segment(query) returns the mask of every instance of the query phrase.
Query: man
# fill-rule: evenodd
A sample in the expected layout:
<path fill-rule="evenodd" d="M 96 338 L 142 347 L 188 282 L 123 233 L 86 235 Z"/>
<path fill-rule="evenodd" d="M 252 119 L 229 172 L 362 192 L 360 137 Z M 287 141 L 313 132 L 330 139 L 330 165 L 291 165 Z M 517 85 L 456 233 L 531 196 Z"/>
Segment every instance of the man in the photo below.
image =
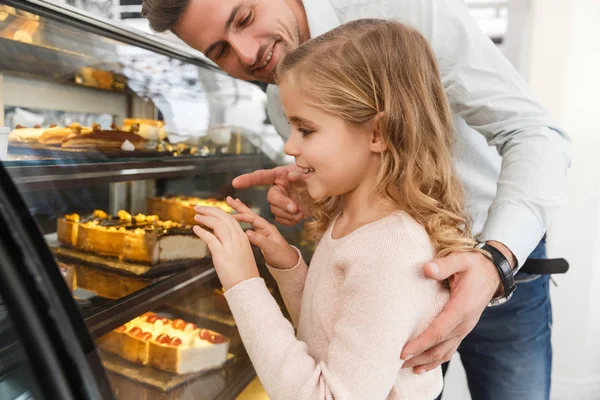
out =
<path fill-rule="evenodd" d="M 416 372 L 427 371 L 448 360 L 458 348 L 466 370 L 472 397 L 476 399 L 549 399 L 552 349 L 550 342 L 551 313 L 547 278 L 517 274 L 519 288 L 510 301 L 498 306 L 486 308 L 491 299 L 496 304 L 505 301 L 512 292 L 512 270 L 518 270 L 535 248 L 538 257 L 545 257 L 545 242 L 539 242 L 562 201 L 561 191 L 568 165 L 568 138 L 552 122 L 541 106 L 534 101 L 523 81 L 471 18 L 465 5 L 459 0 L 144 0 L 144 13 L 153 29 L 159 31 L 171 30 L 192 47 L 199 50 L 234 77 L 273 83 L 275 67 L 286 51 L 343 23 L 360 18 L 394 19 L 417 28 L 430 42 L 437 56 L 444 84 L 455 116 L 457 133 L 456 169 L 466 189 L 468 208 L 473 218 L 473 231 L 492 254 L 493 260 L 471 252 L 450 255 L 427 264 L 423 269 L 427 276 L 439 280 L 451 277 L 451 300 L 437 319 L 418 337 L 406 345 L 401 355 L 405 367 L 412 367 Z M 272 183 L 268 198 L 278 222 L 292 225 L 307 216 L 306 205 L 300 198 L 294 165 L 237 177 L 233 185 L 240 188 Z M 270 117 L 279 133 L 286 139 L 289 133 L 276 85 L 268 88 L 268 108 Z"/>

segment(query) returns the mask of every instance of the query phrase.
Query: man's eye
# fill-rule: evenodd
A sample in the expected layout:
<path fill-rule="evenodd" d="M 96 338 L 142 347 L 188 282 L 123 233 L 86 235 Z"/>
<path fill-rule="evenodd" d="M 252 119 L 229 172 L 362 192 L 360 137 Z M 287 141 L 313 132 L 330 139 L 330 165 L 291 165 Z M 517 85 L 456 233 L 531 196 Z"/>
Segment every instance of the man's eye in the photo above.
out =
<path fill-rule="evenodd" d="M 240 22 L 239 27 L 243 28 L 250 24 L 253 16 L 253 12 L 249 12 L 246 17 L 242 20 Z"/>
<path fill-rule="evenodd" d="M 222 45 L 220 50 L 218 54 L 216 55 L 216 59 L 219 59 L 226 55 L 228 48 L 228 46 L 226 45 Z"/>

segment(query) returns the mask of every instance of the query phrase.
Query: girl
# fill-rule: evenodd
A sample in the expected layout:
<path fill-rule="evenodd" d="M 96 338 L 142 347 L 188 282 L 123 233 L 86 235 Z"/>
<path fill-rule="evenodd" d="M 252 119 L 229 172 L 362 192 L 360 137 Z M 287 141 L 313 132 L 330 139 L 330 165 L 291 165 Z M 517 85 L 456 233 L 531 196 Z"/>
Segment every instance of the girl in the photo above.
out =
<path fill-rule="evenodd" d="M 463 193 L 452 167 L 453 122 L 434 55 L 419 32 L 395 22 L 376 20 L 358 20 L 340 27 L 306 43 L 286 55 L 277 68 L 282 101 L 293 132 L 284 149 L 295 158 L 314 203 L 308 233 L 319 241 L 309 269 L 296 249 L 288 244 L 274 226 L 253 213 L 238 200 L 226 200 L 239 213 L 232 217 L 217 209 L 197 207 L 196 222 L 211 229 L 213 233 L 196 226 L 195 233 L 207 242 L 244 344 L 260 379 L 271 399 L 434 399 L 442 390 L 441 368 L 420 374 L 403 368 L 399 355 L 405 343 L 422 332 L 442 309 L 449 297 L 448 289 L 423 275 L 421 264 L 451 252 L 473 249 L 474 244 L 463 208 Z M 283 316 L 258 273 L 249 242 L 261 248 L 297 330 Z M 243 232 L 237 221 L 250 222 L 255 230 Z"/>

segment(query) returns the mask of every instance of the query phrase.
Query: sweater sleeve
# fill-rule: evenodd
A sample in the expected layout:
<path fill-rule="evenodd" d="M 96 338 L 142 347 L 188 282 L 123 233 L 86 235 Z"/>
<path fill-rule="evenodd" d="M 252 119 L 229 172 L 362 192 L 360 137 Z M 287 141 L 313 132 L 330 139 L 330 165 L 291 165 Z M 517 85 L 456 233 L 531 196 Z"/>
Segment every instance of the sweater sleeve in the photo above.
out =
<path fill-rule="evenodd" d="M 395 230 L 384 234 L 370 234 L 358 237 L 337 250 L 343 253 L 343 265 L 328 265 L 327 268 L 342 268 L 345 277 L 341 287 L 340 312 L 334 323 L 333 336 L 329 344 L 325 358 L 318 362 L 311 356 L 305 343 L 296 339 L 292 327 L 282 314 L 260 278 L 251 279 L 238 284 L 225 293 L 245 346 L 263 385 L 272 399 L 384 399 L 390 393 L 401 368 L 400 353 L 405 343 L 426 327 L 441 308 L 440 298 L 446 298 L 438 283 L 423 276 L 421 265 L 430 258 L 418 242 L 401 230 Z"/>
<path fill-rule="evenodd" d="M 286 307 L 292 319 L 293 324 L 297 327 L 299 319 L 302 299 L 308 268 L 300 252 L 296 247 L 292 246 L 299 256 L 298 263 L 292 269 L 280 269 L 267 265 L 270 272 L 276 281 Z"/>

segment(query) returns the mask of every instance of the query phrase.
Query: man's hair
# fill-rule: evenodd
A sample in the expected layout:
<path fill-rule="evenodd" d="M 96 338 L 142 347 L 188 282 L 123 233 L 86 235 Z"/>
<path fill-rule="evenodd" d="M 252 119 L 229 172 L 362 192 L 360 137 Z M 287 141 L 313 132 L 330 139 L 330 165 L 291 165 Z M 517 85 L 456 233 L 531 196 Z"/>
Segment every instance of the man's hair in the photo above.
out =
<path fill-rule="evenodd" d="M 174 27 L 179 21 L 189 4 L 191 0 L 143 0 L 142 11 L 142 15 L 149 20 L 150 26 L 155 32 L 163 32 L 168 30 L 172 31 Z"/>

